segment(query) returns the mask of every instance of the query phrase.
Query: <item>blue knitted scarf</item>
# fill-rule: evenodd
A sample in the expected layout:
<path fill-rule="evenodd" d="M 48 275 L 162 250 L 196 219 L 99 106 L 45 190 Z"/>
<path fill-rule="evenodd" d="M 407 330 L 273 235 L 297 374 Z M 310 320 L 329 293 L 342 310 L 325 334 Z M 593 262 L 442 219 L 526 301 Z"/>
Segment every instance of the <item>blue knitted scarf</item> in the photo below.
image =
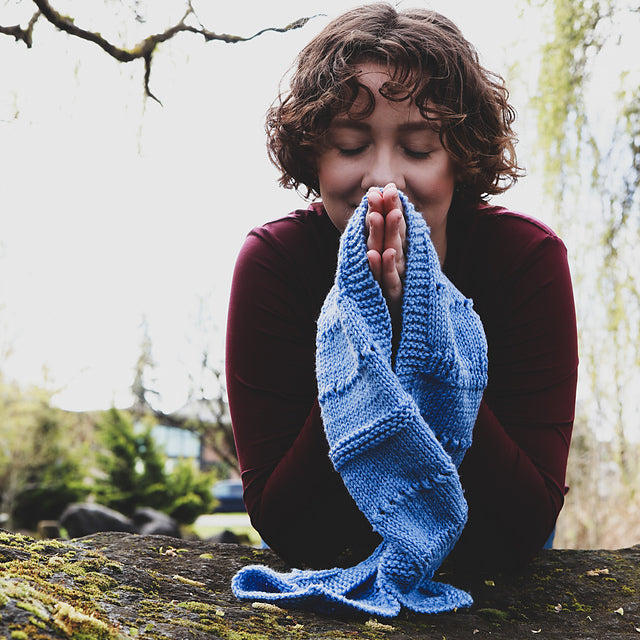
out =
<path fill-rule="evenodd" d="M 408 249 L 402 308 L 402 329 L 394 366 L 392 362 L 392 325 L 385 299 L 369 268 L 364 228 L 367 205 L 366 196 L 355 212 L 341 238 L 335 283 L 325 301 L 317 324 L 316 371 L 322 416 L 332 461 L 353 499 L 383 540 L 370 557 L 354 567 L 315 571 L 297 570 L 282 574 L 261 566 L 246 566 L 233 578 L 232 587 L 236 597 L 331 611 L 346 607 L 381 616 L 396 616 L 403 606 L 418 612 L 436 613 L 470 605 L 473 601 L 468 593 L 432 579 L 435 572 L 457 541 L 467 520 L 467 509 L 457 469 L 471 442 L 472 431 L 487 376 L 486 342 L 481 323 L 471 304 L 442 273 L 426 222 L 404 195 L 400 194 L 406 216 Z"/>

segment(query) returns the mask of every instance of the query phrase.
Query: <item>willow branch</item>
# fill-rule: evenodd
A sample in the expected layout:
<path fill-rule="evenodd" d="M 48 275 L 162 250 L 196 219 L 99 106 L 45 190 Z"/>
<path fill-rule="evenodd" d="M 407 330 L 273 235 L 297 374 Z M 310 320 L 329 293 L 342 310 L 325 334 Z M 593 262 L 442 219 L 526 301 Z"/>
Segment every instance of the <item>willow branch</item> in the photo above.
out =
<path fill-rule="evenodd" d="M 19 25 L 11 27 L 0 27 L 0 33 L 14 37 L 17 41 L 21 40 L 30 48 L 32 44 L 33 27 L 40 15 L 58 29 L 72 36 L 94 43 L 119 62 L 127 63 L 137 59 L 142 59 L 145 65 L 144 86 L 146 95 L 160 102 L 152 93 L 149 85 L 153 53 L 158 45 L 183 32 L 191 33 L 202 36 L 206 42 L 219 41 L 230 43 L 248 42 L 268 32 L 283 33 L 303 27 L 313 16 L 298 19 L 284 27 L 267 27 L 248 37 L 210 31 L 199 22 L 190 0 L 187 10 L 180 22 L 160 33 L 150 35 L 132 48 L 127 48 L 116 46 L 98 33 L 84 29 L 76 25 L 73 18 L 61 14 L 53 8 L 48 0 L 32 0 L 38 8 L 26 29 L 22 29 Z M 199 23 L 196 27 L 186 22 L 191 16 Z"/>

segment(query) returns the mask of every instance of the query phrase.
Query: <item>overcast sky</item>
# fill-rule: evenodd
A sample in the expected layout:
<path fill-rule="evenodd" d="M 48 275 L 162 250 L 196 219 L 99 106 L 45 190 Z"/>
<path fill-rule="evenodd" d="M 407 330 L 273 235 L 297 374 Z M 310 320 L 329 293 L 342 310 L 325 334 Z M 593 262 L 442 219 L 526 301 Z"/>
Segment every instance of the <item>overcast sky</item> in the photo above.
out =
<path fill-rule="evenodd" d="M 207 341 L 215 359 L 222 359 L 227 300 L 234 259 L 248 229 L 306 204 L 294 193 L 280 189 L 264 148 L 264 112 L 277 94 L 279 81 L 302 46 L 336 14 L 358 2 L 332 1 L 236 2 L 201 3 L 200 18 L 210 30 L 248 35 L 267 26 L 282 26 L 299 17 L 322 13 L 301 30 L 284 34 L 269 33 L 246 44 L 204 43 L 193 35 L 183 35 L 160 47 L 154 59 L 150 85 L 164 106 L 142 97 L 142 64 L 118 64 L 92 44 L 75 40 L 39 21 L 32 50 L 2 35 L 0 42 L 0 346 L 12 348 L 0 369 L 24 382 L 42 383 L 44 366 L 51 384 L 62 389 L 56 400 L 67 408 L 90 409 L 129 404 L 128 388 L 139 351 L 141 318 L 147 317 L 164 408 L 175 408 L 186 400 L 189 370 L 196 368 L 203 341 Z M 479 50 L 484 64 L 513 80 L 513 99 L 520 113 L 521 154 L 532 175 L 504 201 L 550 223 L 532 203 L 540 202 L 538 179 L 526 146 L 534 134 L 526 109 L 528 94 L 535 85 L 535 69 L 531 66 L 541 26 L 535 11 L 522 21 L 513 2 L 465 0 L 417 1 L 400 6 L 430 6 L 453 18 Z M 146 24 L 111 19 L 110 15 L 121 3 L 103 0 L 67 2 L 54 5 L 76 17 L 76 23 L 115 38 L 127 27 L 128 44 L 178 21 L 185 9 L 180 1 L 153 4 Z M 0 24 L 27 23 L 29 2 L 0 2 Z"/>

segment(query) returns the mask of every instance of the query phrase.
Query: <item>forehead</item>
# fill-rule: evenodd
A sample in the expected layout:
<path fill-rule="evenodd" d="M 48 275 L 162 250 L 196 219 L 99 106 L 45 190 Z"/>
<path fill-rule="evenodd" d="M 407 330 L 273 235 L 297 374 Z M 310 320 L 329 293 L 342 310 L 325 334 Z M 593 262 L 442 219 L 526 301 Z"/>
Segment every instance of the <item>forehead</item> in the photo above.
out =
<path fill-rule="evenodd" d="M 382 83 L 395 80 L 393 70 L 383 63 L 374 61 L 358 62 L 354 66 L 354 70 L 360 82 L 367 85 Z"/>
<path fill-rule="evenodd" d="M 424 135 L 437 136 L 438 132 L 434 125 L 421 116 L 416 108 L 416 115 L 415 119 L 390 119 L 386 122 L 400 134 L 405 134 L 420 133 Z M 344 131 L 369 132 L 376 127 L 376 120 L 369 117 L 365 118 L 352 118 L 348 114 L 341 116 L 336 116 L 331 123 L 331 131 L 336 132 Z"/>
<path fill-rule="evenodd" d="M 331 129 L 336 130 L 344 129 L 359 130 L 366 130 L 377 124 L 387 123 L 400 131 L 409 133 L 419 131 L 437 132 L 439 128 L 437 119 L 432 120 L 424 117 L 414 102 L 408 95 L 412 89 L 408 86 L 398 83 L 385 64 L 373 62 L 366 62 L 355 65 L 357 81 L 360 86 L 357 96 L 348 111 L 336 114 L 331 121 Z"/>

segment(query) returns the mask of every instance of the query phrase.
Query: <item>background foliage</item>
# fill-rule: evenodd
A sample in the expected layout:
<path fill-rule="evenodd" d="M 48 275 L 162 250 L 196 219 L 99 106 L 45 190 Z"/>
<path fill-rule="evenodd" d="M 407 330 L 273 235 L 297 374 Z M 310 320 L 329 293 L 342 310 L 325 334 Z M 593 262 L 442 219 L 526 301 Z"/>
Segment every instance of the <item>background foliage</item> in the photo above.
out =
<path fill-rule="evenodd" d="M 538 89 L 532 103 L 538 122 L 538 147 L 543 166 L 547 195 L 555 213 L 555 225 L 568 246 L 574 281 L 581 361 L 578 406 L 567 482 L 572 486 L 560 522 L 558 543 L 562 546 L 619 546 L 636 542 L 640 516 L 640 266 L 638 250 L 640 235 L 640 60 L 636 52 L 640 21 L 640 7 L 622 0 L 552 0 L 531 5 L 546 15 L 546 41 L 542 47 Z"/>
<path fill-rule="evenodd" d="M 97 424 L 98 433 L 102 448 L 97 455 L 97 466 L 104 476 L 96 483 L 94 494 L 99 503 L 131 516 L 137 507 L 150 507 L 164 512 L 184 524 L 190 524 L 201 514 L 210 512 L 213 502 L 211 490 L 215 474 L 199 472 L 190 461 L 181 461 L 171 471 L 167 471 L 166 458 L 152 437 L 153 422 L 135 424 L 129 413 L 113 408 L 101 416 Z"/>
<path fill-rule="evenodd" d="M 191 461 L 181 460 L 169 470 L 165 456 L 151 436 L 153 420 L 136 424 L 128 412 L 116 409 L 88 414 L 65 412 L 51 404 L 51 393 L 35 388 L 24 390 L 0 379 L 0 422 L 3 437 L 0 446 L 0 513 L 6 514 L 9 519 L 3 526 L 35 531 L 40 520 L 56 520 L 69 503 L 90 499 L 130 516 L 137 507 L 151 507 L 168 514 L 182 524 L 190 524 L 201 514 L 210 513 L 215 502 L 211 492 L 212 486 L 217 477 L 214 472 L 201 472 Z"/>
<path fill-rule="evenodd" d="M 16 385 L 5 381 L 0 373 L 0 424 L 2 428 L 2 437 L 0 441 L 0 513 L 9 514 L 9 525 L 33 530 L 40 519 L 56 519 L 68 503 L 84 499 L 91 492 L 87 482 L 90 469 L 89 459 L 91 451 L 92 425 L 84 416 L 68 414 L 50 405 L 51 394 L 45 390 L 34 388 L 23 390 Z"/>

